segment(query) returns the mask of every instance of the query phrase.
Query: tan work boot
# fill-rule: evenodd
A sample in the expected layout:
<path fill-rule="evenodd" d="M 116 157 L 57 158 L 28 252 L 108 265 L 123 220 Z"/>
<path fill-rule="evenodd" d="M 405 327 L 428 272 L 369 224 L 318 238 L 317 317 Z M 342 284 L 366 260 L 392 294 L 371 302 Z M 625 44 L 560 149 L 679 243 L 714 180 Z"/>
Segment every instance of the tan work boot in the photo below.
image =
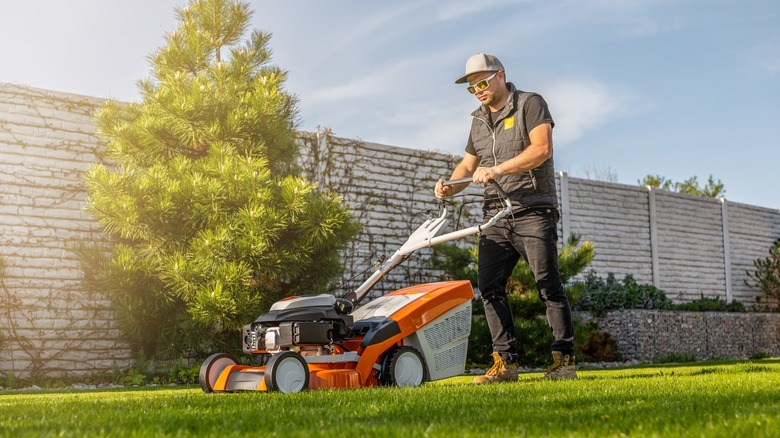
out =
<path fill-rule="evenodd" d="M 486 372 L 485 376 L 478 376 L 474 378 L 474 384 L 483 384 L 501 382 L 513 382 L 518 380 L 518 375 L 517 364 L 504 362 L 499 353 L 495 352 L 492 354 L 494 361 L 493 366 Z"/>
<path fill-rule="evenodd" d="M 548 368 L 542 378 L 547 380 L 566 379 L 574 379 L 578 378 L 575 367 L 575 357 L 568 355 L 564 356 L 560 351 L 553 351 L 552 353 L 554 361 L 553 365 Z"/>

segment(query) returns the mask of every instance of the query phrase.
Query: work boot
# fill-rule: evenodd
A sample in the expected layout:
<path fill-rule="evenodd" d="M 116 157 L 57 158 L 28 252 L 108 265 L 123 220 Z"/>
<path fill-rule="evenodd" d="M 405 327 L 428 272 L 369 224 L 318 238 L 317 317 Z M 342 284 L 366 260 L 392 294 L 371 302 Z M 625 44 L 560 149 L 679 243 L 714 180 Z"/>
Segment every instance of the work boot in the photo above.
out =
<path fill-rule="evenodd" d="M 575 366 L 575 357 L 572 355 L 564 355 L 558 351 L 552 351 L 554 362 L 546 371 L 542 379 L 548 380 L 567 379 L 576 379 L 577 377 Z"/>
<path fill-rule="evenodd" d="M 517 364 L 513 363 L 506 363 L 496 351 L 492 354 L 494 361 L 493 366 L 486 372 L 485 376 L 478 376 L 474 378 L 474 384 L 483 384 L 501 382 L 513 382 L 518 380 L 518 375 Z"/>

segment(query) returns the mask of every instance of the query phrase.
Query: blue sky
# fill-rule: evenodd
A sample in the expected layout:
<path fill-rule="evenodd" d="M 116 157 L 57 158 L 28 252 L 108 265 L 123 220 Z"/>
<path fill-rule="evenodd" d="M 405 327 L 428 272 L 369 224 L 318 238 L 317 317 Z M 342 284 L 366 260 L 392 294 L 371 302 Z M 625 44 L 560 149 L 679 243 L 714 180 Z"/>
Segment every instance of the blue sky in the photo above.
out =
<path fill-rule="evenodd" d="M 336 135 L 404 147 L 462 154 L 476 99 L 453 81 L 462 74 L 467 57 L 478 52 L 494 53 L 503 61 L 509 79 L 522 89 L 539 92 L 547 99 L 556 124 L 554 134 L 556 169 L 577 177 L 616 177 L 619 183 L 633 184 L 649 173 L 680 181 L 696 175 L 702 183 L 711 175 L 725 183 L 727 200 L 780 209 L 780 192 L 776 184 L 780 153 L 780 4 L 775 0 L 596 0 L 366 1 L 276 0 L 250 2 L 255 11 L 252 27 L 272 33 L 273 62 L 289 72 L 287 89 L 300 97 L 301 130 L 330 127 Z M 138 100 L 136 81 L 149 74 L 147 56 L 163 44 L 163 35 L 176 27 L 174 8 L 186 2 L 166 0 L 41 0 L 33 2 L 4 2 L 0 8 L 0 81 L 121 100 Z"/>

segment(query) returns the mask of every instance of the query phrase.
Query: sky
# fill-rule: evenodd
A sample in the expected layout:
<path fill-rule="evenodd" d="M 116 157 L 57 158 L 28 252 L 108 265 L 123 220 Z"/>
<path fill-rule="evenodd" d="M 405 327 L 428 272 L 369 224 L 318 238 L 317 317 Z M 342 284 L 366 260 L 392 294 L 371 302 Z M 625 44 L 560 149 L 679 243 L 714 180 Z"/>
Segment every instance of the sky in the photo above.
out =
<path fill-rule="evenodd" d="M 509 80 L 519 88 L 543 94 L 555 121 L 554 144 L 556 169 L 573 177 L 597 179 L 635 185 L 647 175 L 659 175 L 678 182 L 695 176 L 703 185 L 711 175 L 724 184 L 727 201 L 780 209 L 780 191 L 776 182 L 780 156 L 780 3 L 776 0 L 435 0 L 402 0 L 379 2 L 348 0 L 254 0 L 252 28 L 271 33 L 272 62 L 289 73 L 285 88 L 299 97 L 300 130 L 331 129 L 337 136 L 403 147 L 463 154 L 473 111 L 480 103 L 453 81 L 463 74 L 468 57 L 481 51 L 500 57 Z M 186 5 L 186 0 L 40 0 L 0 2 L 0 81 L 78 94 L 129 101 L 141 99 L 136 83 L 150 74 L 149 56 L 164 44 L 164 36 L 178 26 L 174 8 Z M 442 169 L 441 176 L 448 176 L 451 169 Z"/>

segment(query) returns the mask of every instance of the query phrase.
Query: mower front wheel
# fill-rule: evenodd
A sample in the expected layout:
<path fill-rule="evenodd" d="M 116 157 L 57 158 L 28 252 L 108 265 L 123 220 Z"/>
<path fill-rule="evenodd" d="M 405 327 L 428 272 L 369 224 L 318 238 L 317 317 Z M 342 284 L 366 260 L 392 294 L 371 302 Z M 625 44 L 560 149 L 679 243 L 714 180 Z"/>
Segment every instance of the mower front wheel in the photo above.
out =
<path fill-rule="evenodd" d="M 308 365 L 301 355 L 295 352 L 289 351 L 273 355 L 268 361 L 266 365 L 264 380 L 269 391 L 279 391 L 283 393 L 296 393 L 308 388 L 310 378 Z"/>
<path fill-rule="evenodd" d="M 393 349 L 386 357 L 382 369 L 382 384 L 403 387 L 415 387 L 420 385 L 425 381 L 426 375 L 426 367 L 422 356 L 417 350 L 412 347 L 405 346 Z"/>
<path fill-rule="evenodd" d="M 200 369 L 199 380 L 203 391 L 207 393 L 213 392 L 214 385 L 221 374 L 226 367 L 238 364 L 238 362 L 232 355 L 225 353 L 217 353 L 208 357 L 203 363 Z"/>

